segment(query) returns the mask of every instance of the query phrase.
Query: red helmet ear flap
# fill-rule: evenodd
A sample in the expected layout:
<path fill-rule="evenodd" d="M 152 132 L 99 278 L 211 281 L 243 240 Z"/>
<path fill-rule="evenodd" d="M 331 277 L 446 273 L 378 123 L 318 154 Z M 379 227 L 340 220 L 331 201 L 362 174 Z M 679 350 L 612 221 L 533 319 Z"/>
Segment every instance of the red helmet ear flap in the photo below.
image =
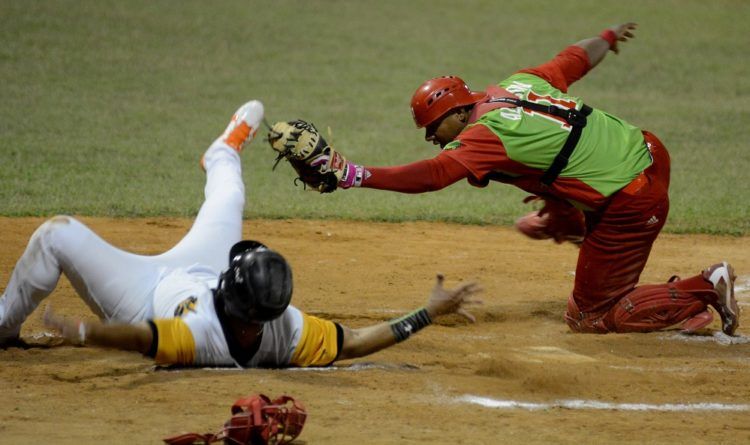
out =
<path fill-rule="evenodd" d="M 413 117 L 418 129 L 426 127 L 453 109 L 474 104 L 487 97 L 486 92 L 472 92 L 461 78 L 454 76 L 443 76 L 428 80 L 421 85 L 412 96 L 411 107 Z"/>

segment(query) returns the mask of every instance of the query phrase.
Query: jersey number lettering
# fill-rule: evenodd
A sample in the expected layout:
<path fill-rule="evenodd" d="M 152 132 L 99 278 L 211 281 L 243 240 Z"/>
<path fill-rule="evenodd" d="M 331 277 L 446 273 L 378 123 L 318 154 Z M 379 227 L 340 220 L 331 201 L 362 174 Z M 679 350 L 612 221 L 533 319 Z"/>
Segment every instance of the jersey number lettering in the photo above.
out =
<path fill-rule="evenodd" d="M 545 105 L 551 105 L 563 109 L 571 109 L 576 107 L 576 102 L 572 100 L 554 98 L 548 95 L 546 96 L 542 96 L 538 95 L 532 91 L 529 91 L 527 99 L 530 102 Z M 571 127 L 565 120 L 559 117 L 544 113 L 533 111 L 527 111 L 531 115 L 536 115 L 556 122 L 560 124 L 561 128 L 570 131 Z"/>

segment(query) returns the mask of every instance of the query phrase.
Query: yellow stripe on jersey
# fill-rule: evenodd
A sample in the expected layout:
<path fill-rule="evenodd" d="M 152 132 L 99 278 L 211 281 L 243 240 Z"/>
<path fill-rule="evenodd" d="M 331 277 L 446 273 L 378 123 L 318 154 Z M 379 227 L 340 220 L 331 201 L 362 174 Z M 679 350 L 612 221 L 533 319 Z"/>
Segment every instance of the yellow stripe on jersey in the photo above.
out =
<path fill-rule="evenodd" d="M 174 364 L 188 365 L 194 363 L 195 355 L 195 344 L 193 336 L 189 328 L 181 318 L 173 318 L 171 319 L 161 319 L 153 320 L 157 330 L 158 340 L 157 350 L 155 358 L 156 363 L 161 365 Z"/>
<path fill-rule="evenodd" d="M 333 322 L 302 313 L 303 321 L 303 328 L 301 337 L 291 360 L 291 364 L 302 367 L 313 366 L 325 366 L 330 364 L 336 357 L 338 353 L 337 336 L 336 326 Z"/>

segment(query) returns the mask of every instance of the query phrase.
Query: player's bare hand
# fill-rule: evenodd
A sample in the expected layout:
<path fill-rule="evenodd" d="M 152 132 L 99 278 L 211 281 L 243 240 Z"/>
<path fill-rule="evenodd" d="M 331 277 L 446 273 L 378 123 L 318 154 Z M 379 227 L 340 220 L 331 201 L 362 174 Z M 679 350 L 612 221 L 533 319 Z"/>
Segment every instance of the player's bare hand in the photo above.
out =
<path fill-rule="evenodd" d="M 59 332 L 65 340 L 74 345 L 82 345 L 85 343 L 86 329 L 85 324 L 79 320 L 69 320 L 64 317 L 58 316 L 53 312 L 50 305 L 48 305 L 45 310 L 43 317 L 43 321 L 46 326 Z"/>
<path fill-rule="evenodd" d="M 447 289 L 443 287 L 444 277 L 441 273 L 436 276 L 436 283 L 430 295 L 426 308 L 431 318 L 435 318 L 445 314 L 457 313 L 473 323 L 477 319 L 463 307 L 466 305 L 481 304 L 482 300 L 471 298 L 482 291 L 481 287 L 475 282 L 465 283 L 453 289 Z"/>
<path fill-rule="evenodd" d="M 611 50 L 617 54 L 619 53 L 618 42 L 626 42 L 630 39 L 635 37 L 634 32 L 637 27 L 637 24 L 633 22 L 629 22 L 616 26 L 610 29 L 616 34 L 617 40 L 611 48 Z"/>

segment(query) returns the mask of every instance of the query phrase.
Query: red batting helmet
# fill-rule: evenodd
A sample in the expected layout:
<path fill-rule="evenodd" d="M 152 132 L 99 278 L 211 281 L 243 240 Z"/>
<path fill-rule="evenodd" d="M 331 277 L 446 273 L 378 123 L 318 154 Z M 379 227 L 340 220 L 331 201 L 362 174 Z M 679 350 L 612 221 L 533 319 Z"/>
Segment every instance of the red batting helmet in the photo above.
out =
<path fill-rule="evenodd" d="M 419 87 L 414 94 L 411 101 L 411 108 L 414 120 L 418 128 L 426 127 L 433 122 L 448 112 L 459 107 L 475 104 L 486 97 L 486 92 L 472 92 L 461 78 L 454 76 L 443 76 L 428 80 Z"/>

